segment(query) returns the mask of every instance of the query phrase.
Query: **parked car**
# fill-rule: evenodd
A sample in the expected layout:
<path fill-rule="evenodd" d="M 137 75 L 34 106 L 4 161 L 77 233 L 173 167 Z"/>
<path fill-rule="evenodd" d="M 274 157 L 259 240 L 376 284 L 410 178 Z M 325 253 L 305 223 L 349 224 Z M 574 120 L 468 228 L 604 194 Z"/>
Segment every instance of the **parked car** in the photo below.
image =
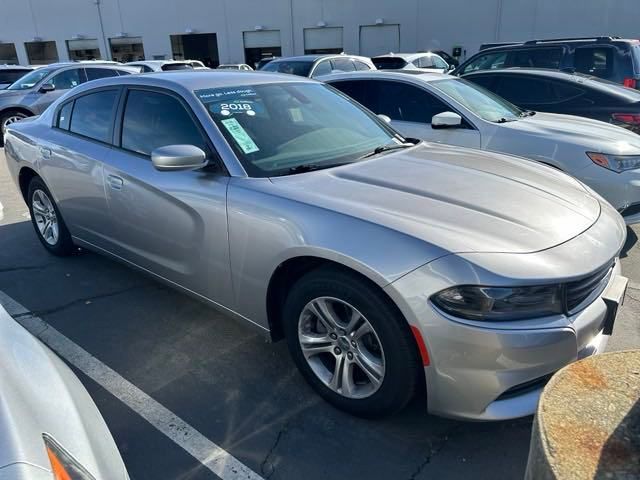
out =
<path fill-rule="evenodd" d="M 193 69 L 198 70 L 206 70 L 211 69 L 205 65 L 202 61 L 198 60 L 183 60 L 188 63 L 192 66 Z"/>
<path fill-rule="evenodd" d="M 598 37 L 596 38 L 578 38 L 533 40 L 518 44 L 512 44 L 486 49 L 474 55 L 454 70 L 453 75 L 463 75 L 474 71 L 513 67 L 542 68 L 583 73 L 615 82 L 631 88 L 640 89 L 640 41 L 615 37 Z"/>
<path fill-rule="evenodd" d="M 617 259 L 627 232 L 622 218 L 606 201 L 571 176 L 537 163 L 490 152 L 409 141 L 361 106 L 326 85 L 302 78 L 261 72 L 184 72 L 114 78 L 83 85 L 55 103 L 41 117 L 9 126 L 5 148 L 8 168 L 29 206 L 35 231 L 42 245 L 52 254 L 65 255 L 79 245 L 118 258 L 268 334 L 273 340 L 285 337 L 294 360 L 313 389 L 334 405 L 357 415 L 376 416 L 400 410 L 426 380 L 428 411 L 456 417 L 495 420 L 533 414 L 544 381 L 556 370 L 580 357 L 596 353 L 604 347 L 625 282 Z"/>
<path fill-rule="evenodd" d="M 262 71 L 271 72 L 287 73 L 306 77 L 315 78 L 335 72 L 347 72 L 369 70 L 374 70 L 376 68 L 369 58 L 351 55 L 339 54 L 334 55 L 326 54 L 314 54 L 291 57 L 286 57 L 272 60 L 261 68 Z"/>
<path fill-rule="evenodd" d="M 51 103 L 69 90 L 87 81 L 112 76 L 127 75 L 138 71 L 120 64 L 101 64 L 97 62 L 86 63 L 78 62 L 70 62 L 68 63 L 58 63 L 36 69 L 21 78 L 0 92 L 0 147 L 7 126 L 25 118 L 42 113 Z"/>
<path fill-rule="evenodd" d="M 251 71 L 254 69 L 249 66 L 250 65 L 244 64 L 222 64 L 217 67 L 217 69 L 230 70 L 236 70 Z"/>
<path fill-rule="evenodd" d="M 377 114 L 386 115 L 391 121 L 391 125 L 404 135 L 434 142 L 470 147 L 516 155 L 541 162 L 566 172 L 587 184 L 605 198 L 622 213 L 628 223 L 640 223 L 640 136 L 619 127 L 587 118 L 522 110 L 492 93 L 468 81 L 447 75 L 435 74 L 413 74 L 390 72 L 360 72 L 350 75 L 336 75 L 326 78 L 327 82 L 353 98 Z"/>
<path fill-rule="evenodd" d="M 401 70 L 401 69 L 422 71 L 423 70 L 439 73 L 444 73 L 450 71 L 450 66 L 439 55 L 429 52 L 424 53 L 391 53 L 374 57 L 371 59 L 377 70 Z"/>
<path fill-rule="evenodd" d="M 453 56 L 447 52 L 442 50 L 432 50 L 432 53 L 436 54 L 442 58 L 449 66 L 457 67 L 459 64 L 459 59 Z"/>
<path fill-rule="evenodd" d="M 133 67 L 139 67 L 142 73 L 182 70 L 193 70 L 194 68 L 191 61 L 158 60 L 157 60 L 147 60 L 143 61 L 127 62 L 125 65 Z"/>
<path fill-rule="evenodd" d="M 2 416 L 0 420 L 0 478 L 18 480 L 52 479 L 95 480 L 119 479 L 128 480 L 126 469 L 117 447 L 99 411 L 82 384 L 69 367 L 50 350 L 10 317 L 0 304 L 0 404 L 2 408 Z"/>
<path fill-rule="evenodd" d="M 527 110 L 574 115 L 591 118 L 624 127 L 636 133 L 640 133 L 640 92 L 599 78 L 582 74 L 569 74 L 553 70 L 515 68 L 473 72 L 462 77 L 493 92 L 521 108 Z"/>
<path fill-rule="evenodd" d="M 33 70 L 32 68 L 18 65 L 8 65 L 0 65 L 0 90 L 7 87 L 26 74 Z"/>
<path fill-rule="evenodd" d="M 257 62 L 255 66 L 255 70 L 260 70 L 268 63 L 276 59 L 281 58 L 279 57 L 266 57 L 261 59 Z"/>

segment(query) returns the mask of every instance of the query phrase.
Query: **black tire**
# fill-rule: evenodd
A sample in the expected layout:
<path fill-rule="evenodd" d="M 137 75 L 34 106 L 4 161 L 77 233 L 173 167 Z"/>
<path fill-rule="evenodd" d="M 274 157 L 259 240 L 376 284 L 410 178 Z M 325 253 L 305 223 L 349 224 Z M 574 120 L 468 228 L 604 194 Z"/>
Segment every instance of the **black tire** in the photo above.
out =
<path fill-rule="evenodd" d="M 371 284 L 354 273 L 336 267 L 322 267 L 303 276 L 290 290 L 283 309 L 283 325 L 290 353 L 299 369 L 307 381 L 321 397 L 336 407 L 354 415 L 367 418 L 387 416 L 398 412 L 403 409 L 415 395 L 423 381 L 424 373 L 415 341 L 404 317 L 376 286 Z M 349 398 L 329 388 L 315 373 L 305 358 L 298 337 L 298 328 L 301 315 L 307 304 L 318 297 L 331 297 L 348 303 L 364 316 L 374 330 L 381 344 L 384 355 L 385 372 L 381 384 L 376 391 L 366 398 Z"/>
<path fill-rule="evenodd" d="M 0 113 L 0 147 L 4 146 L 4 134 L 5 122 L 9 119 L 15 117 L 27 118 L 29 116 L 21 112 L 14 110 L 5 111 Z"/>
<path fill-rule="evenodd" d="M 59 210 L 48 189 L 40 177 L 35 176 L 29 183 L 27 201 L 33 227 L 42 245 L 51 253 L 58 256 L 67 256 L 72 254 L 75 250 L 73 241 Z M 37 216 L 34 212 L 34 202 L 33 198 L 36 192 L 43 192 L 49 200 L 55 212 L 58 229 L 57 241 L 50 243 L 46 240 L 41 232 L 36 220 Z"/>

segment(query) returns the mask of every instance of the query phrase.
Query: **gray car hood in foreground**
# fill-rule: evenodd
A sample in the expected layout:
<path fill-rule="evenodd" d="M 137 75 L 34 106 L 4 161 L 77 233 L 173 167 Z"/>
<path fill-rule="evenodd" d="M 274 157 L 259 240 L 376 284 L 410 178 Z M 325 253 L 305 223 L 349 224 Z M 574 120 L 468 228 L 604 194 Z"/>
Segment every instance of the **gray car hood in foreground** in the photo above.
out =
<path fill-rule="evenodd" d="M 52 470 L 41 434 L 48 433 L 98 479 L 128 479 L 125 468 L 114 441 L 105 423 L 93 401 L 78 379 L 66 365 L 52 352 L 12 319 L 0 304 L 0 479 L 41 478 L 34 473 L 39 469 Z"/>
<path fill-rule="evenodd" d="M 278 195 L 375 223 L 425 241 L 453 253 L 480 251 L 520 253 L 540 251 L 560 244 L 582 233 L 595 223 L 600 214 L 600 202 L 569 176 L 531 161 L 482 151 L 429 144 L 422 144 L 416 147 L 387 154 L 346 166 L 295 175 L 272 178 Z"/>

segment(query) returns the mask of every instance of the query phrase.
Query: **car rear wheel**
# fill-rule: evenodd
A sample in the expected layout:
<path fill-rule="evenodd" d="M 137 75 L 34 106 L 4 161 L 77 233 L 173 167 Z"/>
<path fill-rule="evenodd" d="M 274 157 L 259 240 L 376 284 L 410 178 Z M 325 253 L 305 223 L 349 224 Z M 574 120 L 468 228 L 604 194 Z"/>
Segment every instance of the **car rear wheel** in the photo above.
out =
<path fill-rule="evenodd" d="M 306 275 L 296 283 L 289 293 L 283 312 L 285 332 L 289 348 L 295 362 L 310 385 L 325 399 L 338 408 L 359 416 L 376 417 L 392 414 L 402 409 L 413 397 L 419 384 L 422 371 L 414 341 L 406 321 L 393 305 L 372 285 L 355 274 L 332 268 L 323 268 Z"/>
<path fill-rule="evenodd" d="M 63 256 L 69 255 L 74 252 L 74 247 L 71 236 L 49 191 L 42 180 L 38 177 L 34 177 L 29 184 L 28 195 L 28 205 L 30 212 L 32 223 L 39 239 L 45 248 L 54 255 Z"/>
<path fill-rule="evenodd" d="M 0 146 L 4 145 L 4 137 L 6 129 L 8 126 L 27 117 L 27 115 L 21 112 L 15 111 L 7 111 L 0 114 Z"/>

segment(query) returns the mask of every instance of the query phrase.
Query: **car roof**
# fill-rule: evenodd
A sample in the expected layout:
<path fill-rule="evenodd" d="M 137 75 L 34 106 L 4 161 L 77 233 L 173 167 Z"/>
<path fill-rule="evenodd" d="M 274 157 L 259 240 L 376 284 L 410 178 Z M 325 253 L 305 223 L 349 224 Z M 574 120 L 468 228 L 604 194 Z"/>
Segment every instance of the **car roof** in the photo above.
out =
<path fill-rule="evenodd" d="M 33 68 L 20 65 L 6 64 L 0 64 L 0 70 L 8 70 L 6 69 L 15 70 L 22 70 L 29 71 L 33 70 Z"/>
<path fill-rule="evenodd" d="M 588 44 L 594 44 L 635 43 L 639 43 L 638 39 L 611 37 L 586 37 L 582 38 L 568 38 L 546 39 L 537 39 L 512 43 L 508 42 L 482 49 L 473 56 L 486 53 L 494 52 L 517 49 L 524 47 L 529 48 L 543 48 L 549 46 L 579 43 Z"/>
<path fill-rule="evenodd" d="M 166 64 L 188 64 L 191 60 L 142 60 L 138 61 L 134 61 L 125 63 L 124 65 L 139 65 L 158 66 L 162 66 Z"/>
<path fill-rule="evenodd" d="M 640 91 L 627 88 L 619 84 L 612 82 L 593 76 L 577 72 L 573 73 L 549 69 L 512 67 L 499 69 L 481 70 L 462 75 L 461 78 L 468 78 L 491 75 L 532 76 L 548 78 L 568 82 L 579 83 L 588 87 L 612 94 L 625 97 L 631 100 L 640 101 Z"/>
<path fill-rule="evenodd" d="M 358 79 L 401 80 L 405 80 L 410 78 L 414 78 L 424 82 L 429 82 L 447 79 L 458 79 L 458 77 L 454 77 L 450 75 L 441 73 L 418 71 L 411 71 L 410 75 L 408 71 L 396 70 L 371 70 L 369 71 L 347 72 L 330 74 L 322 77 L 323 81 Z"/>
<path fill-rule="evenodd" d="M 162 87 L 177 91 L 193 91 L 212 88 L 239 87 L 244 86 L 286 82 L 291 83 L 321 83 L 307 78 L 293 75 L 258 71 L 258 72 L 227 70 L 178 70 L 165 72 L 153 72 L 142 75 L 120 76 L 96 80 L 79 86 L 74 91 L 85 91 L 84 85 L 88 85 L 92 88 L 114 85 L 140 85 Z"/>
<path fill-rule="evenodd" d="M 342 53 L 337 54 L 311 54 L 295 56 L 285 57 L 278 57 L 268 63 L 278 63 L 288 61 L 305 61 L 314 62 L 320 59 L 329 58 L 352 58 L 369 60 L 369 58 L 357 55 L 348 54 Z"/>
<path fill-rule="evenodd" d="M 380 58 L 400 58 L 409 61 L 424 56 L 438 56 L 438 54 L 433 52 L 406 53 L 400 53 L 390 52 L 390 53 L 373 57 L 373 59 Z"/>

